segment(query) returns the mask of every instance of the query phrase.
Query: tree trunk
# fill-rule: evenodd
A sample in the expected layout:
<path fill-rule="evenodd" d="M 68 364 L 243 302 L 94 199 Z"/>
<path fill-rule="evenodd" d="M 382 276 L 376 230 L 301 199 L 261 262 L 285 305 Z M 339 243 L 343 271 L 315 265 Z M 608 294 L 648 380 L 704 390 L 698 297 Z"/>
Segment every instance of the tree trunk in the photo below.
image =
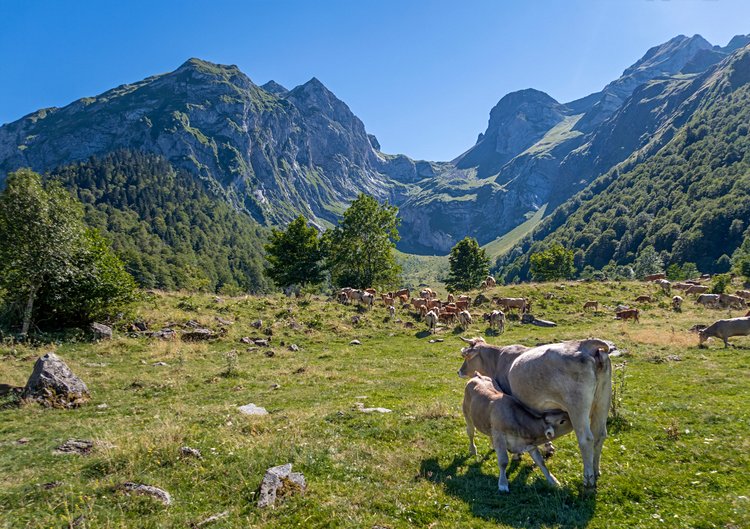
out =
<path fill-rule="evenodd" d="M 24 338 L 27 336 L 31 321 L 35 296 L 37 290 L 37 286 L 32 286 L 30 290 L 29 296 L 24 312 L 21 334 Z"/>

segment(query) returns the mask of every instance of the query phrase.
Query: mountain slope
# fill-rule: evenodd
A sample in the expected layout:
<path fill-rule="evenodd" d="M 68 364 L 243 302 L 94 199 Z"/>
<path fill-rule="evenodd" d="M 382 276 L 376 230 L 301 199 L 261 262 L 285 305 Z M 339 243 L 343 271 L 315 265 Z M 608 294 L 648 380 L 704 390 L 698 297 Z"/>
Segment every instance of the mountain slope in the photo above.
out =
<path fill-rule="evenodd" d="M 528 256 L 554 242 L 559 242 L 575 251 L 576 264 L 579 270 L 587 266 L 599 268 L 611 262 L 621 265 L 630 264 L 644 247 L 653 246 L 667 263 L 695 262 L 703 272 L 725 271 L 727 259 L 722 256 L 731 254 L 750 233 L 750 46 L 739 50 L 701 77 L 699 86 L 690 87 L 688 96 L 655 136 L 666 135 L 670 140 L 654 154 L 646 156 L 648 145 L 620 166 L 610 171 L 563 205 L 524 241 L 498 262 L 498 271 L 509 280 L 528 278 Z"/>

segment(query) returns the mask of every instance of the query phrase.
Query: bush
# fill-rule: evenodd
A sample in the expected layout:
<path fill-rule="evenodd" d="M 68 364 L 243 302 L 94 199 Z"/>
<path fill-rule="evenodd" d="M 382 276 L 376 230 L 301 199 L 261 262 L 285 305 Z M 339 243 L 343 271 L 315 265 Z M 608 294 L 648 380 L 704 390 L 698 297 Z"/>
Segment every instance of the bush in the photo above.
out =
<path fill-rule="evenodd" d="M 731 276 L 728 274 L 719 274 L 714 276 L 711 287 L 711 293 L 718 294 L 724 293 L 726 289 L 731 283 Z"/>

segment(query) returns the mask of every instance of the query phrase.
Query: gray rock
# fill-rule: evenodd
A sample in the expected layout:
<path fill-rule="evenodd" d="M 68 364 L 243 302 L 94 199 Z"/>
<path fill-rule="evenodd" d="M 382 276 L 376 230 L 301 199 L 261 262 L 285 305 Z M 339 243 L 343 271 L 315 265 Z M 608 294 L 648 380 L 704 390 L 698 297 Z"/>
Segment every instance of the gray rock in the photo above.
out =
<path fill-rule="evenodd" d="M 165 366 L 169 366 L 169 364 L 165 362 L 161 361 L 159 361 L 152 364 L 152 366 L 156 367 Z"/>
<path fill-rule="evenodd" d="M 274 505 L 278 497 L 287 496 L 296 493 L 304 493 L 306 487 L 306 483 L 302 473 L 292 472 L 292 463 L 269 468 L 266 472 L 260 486 L 259 497 L 257 505 L 260 509 Z"/>
<path fill-rule="evenodd" d="M 198 528 L 203 527 L 207 525 L 222 519 L 229 515 L 229 511 L 223 511 L 223 512 L 215 514 L 203 520 L 192 525 L 192 527 Z"/>
<path fill-rule="evenodd" d="M 147 333 L 147 336 L 163 340 L 174 340 L 177 334 L 173 329 L 169 328 L 163 328 L 161 330 L 149 333 Z"/>
<path fill-rule="evenodd" d="M 30 377 L 27 382 L 22 394 L 22 398 L 36 400 L 48 406 L 69 408 L 77 406 L 89 400 L 90 395 L 86 384 L 70 370 L 68 366 L 55 354 L 51 352 L 37 359 Z"/>
<path fill-rule="evenodd" d="M 240 343 L 247 344 L 253 343 L 253 342 L 250 337 L 246 337 L 248 336 L 240 338 Z"/>
<path fill-rule="evenodd" d="M 355 404 L 359 411 L 366 413 L 390 413 L 393 411 L 387 408 L 379 407 L 373 407 L 371 408 L 365 407 L 363 403 L 357 402 Z"/>
<path fill-rule="evenodd" d="M 229 326 L 233 325 L 235 323 L 234 322 L 217 316 L 215 319 L 220 325 Z"/>
<path fill-rule="evenodd" d="M 152 486 L 143 484 L 139 484 L 131 482 L 125 482 L 120 486 L 121 490 L 125 491 L 126 493 L 130 493 L 147 496 L 159 501 L 166 506 L 171 505 L 172 501 L 171 495 L 165 490 Z"/>
<path fill-rule="evenodd" d="M 95 339 L 100 340 L 107 340 L 112 339 L 113 335 L 112 328 L 106 325 L 99 323 L 93 322 L 95 323 L 91 323 L 90 327 L 94 335 Z"/>
<path fill-rule="evenodd" d="M 261 319 L 254 321 L 249 325 L 254 328 L 259 329 L 261 328 L 263 323 Z"/>
<path fill-rule="evenodd" d="M 94 446 L 94 442 L 90 440 L 70 439 L 56 448 L 53 453 L 58 454 L 67 454 L 88 455 L 92 450 Z"/>
<path fill-rule="evenodd" d="M 261 416 L 268 415 L 268 411 L 264 408 L 256 405 L 252 403 L 246 405 L 238 407 L 240 412 L 246 415 L 259 415 Z"/>
<path fill-rule="evenodd" d="M 269 345 L 269 340 L 265 339 L 256 339 L 253 341 L 254 345 L 255 345 L 259 347 L 268 347 Z"/>
<path fill-rule="evenodd" d="M 200 450 L 186 446 L 180 447 L 180 455 L 187 457 L 191 457 L 199 459 L 203 459 Z"/>
<path fill-rule="evenodd" d="M 208 329 L 202 328 L 197 328 L 192 331 L 184 332 L 182 335 L 182 341 L 206 341 L 217 337 L 216 333 Z"/>
<path fill-rule="evenodd" d="M 355 340 L 350 341 L 349 345 L 361 345 L 361 343 L 360 341 L 355 339 Z"/>
<path fill-rule="evenodd" d="M 292 344 L 289 346 L 289 350 L 293 352 L 298 352 L 300 349 L 298 345 L 296 344 Z"/>

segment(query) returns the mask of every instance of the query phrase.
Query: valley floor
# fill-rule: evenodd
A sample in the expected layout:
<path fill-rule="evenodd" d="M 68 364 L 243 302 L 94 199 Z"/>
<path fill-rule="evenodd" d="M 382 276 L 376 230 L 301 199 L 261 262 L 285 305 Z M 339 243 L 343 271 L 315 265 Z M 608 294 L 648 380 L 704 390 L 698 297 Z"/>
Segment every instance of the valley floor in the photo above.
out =
<path fill-rule="evenodd" d="M 0 385 L 24 386 L 37 356 L 54 349 L 89 386 L 93 401 L 75 410 L 46 409 L 36 404 L 19 405 L 9 393 L 0 398 L 0 527 L 136 527 L 140 528 L 191 527 L 215 514 L 228 513 L 205 528 L 254 527 L 519 528 L 706 527 L 737 528 L 750 526 L 750 337 L 732 339 L 738 348 L 725 349 L 719 341 L 702 350 L 690 326 L 741 313 L 704 309 L 688 299 L 683 313 L 672 312 L 668 299 L 648 283 L 612 283 L 525 284 L 494 289 L 493 294 L 522 295 L 533 299 L 535 316 L 558 322 L 557 328 L 541 328 L 509 321 L 504 335 L 493 336 L 481 321 L 482 308 L 472 309 L 476 323 L 466 331 L 443 327 L 432 337 L 409 311 L 398 311 L 392 322 L 381 304 L 368 313 L 319 298 L 292 300 L 281 297 L 214 298 L 207 295 L 158 294 L 140 304 L 136 315 L 155 329 L 194 320 L 218 331 L 217 317 L 234 322 L 221 337 L 209 343 L 154 340 L 117 330 L 113 340 L 93 344 L 84 341 L 34 347 L 0 346 Z M 555 441 L 558 451 L 547 465 L 563 486 L 553 491 L 527 456 L 509 468 L 510 495 L 497 494 L 497 466 L 488 438 L 478 437 L 479 457 L 470 457 L 460 406 L 464 383 L 455 374 L 461 363 L 459 336 L 484 336 L 489 343 L 527 345 L 594 336 L 615 342 L 623 356 L 612 358 L 616 404 L 602 458 L 602 475 L 595 495 L 583 491 L 581 462 L 574 434 Z M 288 462 L 307 479 L 307 493 L 283 498 L 275 508 L 257 509 L 257 491 L 266 468 Z M 124 495 L 117 487 L 128 480 L 169 490 L 174 502 L 167 508 L 149 498 Z M 658 301 L 642 306 L 641 324 L 614 320 L 611 308 L 648 292 Z M 71 437 L 96 441 L 90 455 L 55 455 L 54 449 Z M 237 408 L 250 402 L 267 408 L 269 416 L 244 417 Z M 264 338 L 272 332 L 270 347 L 253 347 L 238 341 L 245 336 Z M 361 413 L 357 404 L 392 409 L 392 413 Z M 600 301 L 601 312 L 583 312 L 581 308 L 587 299 Z M 203 459 L 182 456 L 182 445 L 200 449 Z M 249 326 L 261 318 L 262 330 Z"/>

